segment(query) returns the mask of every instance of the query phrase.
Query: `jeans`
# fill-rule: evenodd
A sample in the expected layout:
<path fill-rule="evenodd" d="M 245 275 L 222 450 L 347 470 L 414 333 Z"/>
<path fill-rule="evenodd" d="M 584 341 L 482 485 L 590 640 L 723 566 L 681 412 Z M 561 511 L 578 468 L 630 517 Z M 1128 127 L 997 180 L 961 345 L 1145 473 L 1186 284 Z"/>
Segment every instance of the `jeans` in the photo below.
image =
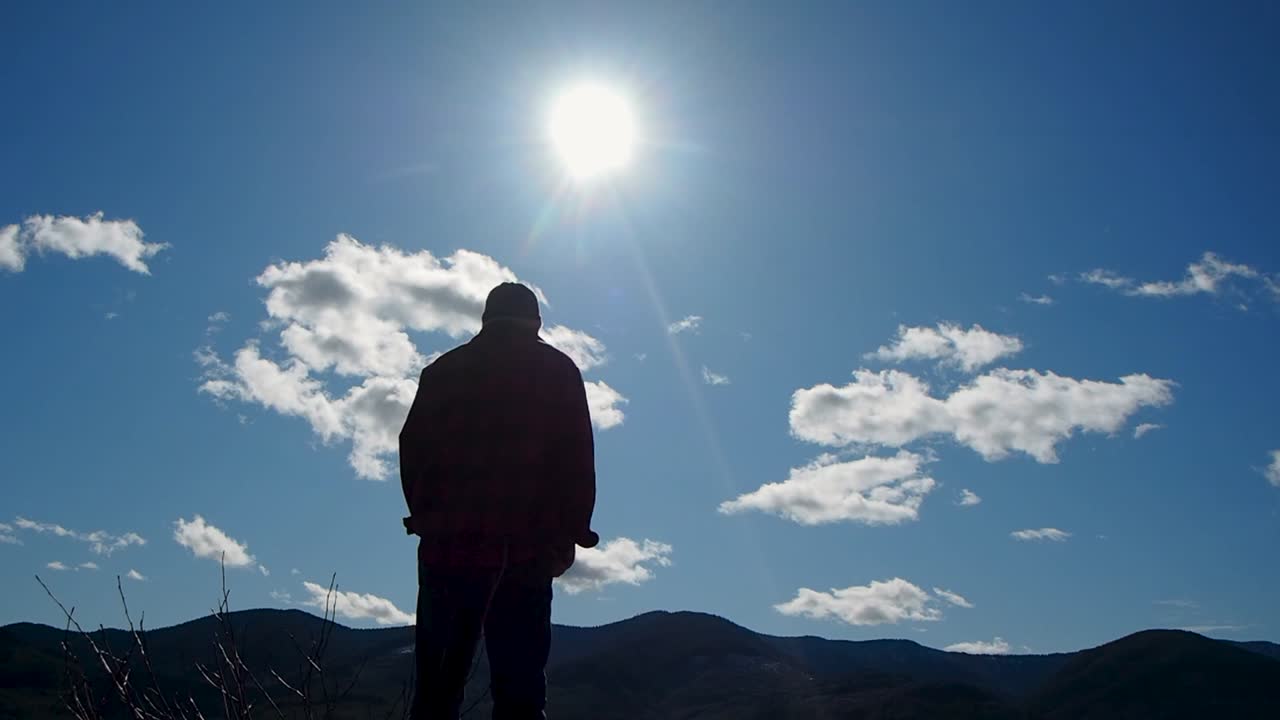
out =
<path fill-rule="evenodd" d="M 493 720 L 541 720 L 545 718 L 546 694 L 545 668 L 550 651 L 552 578 L 544 563 L 516 563 L 504 569 L 444 568 L 419 565 L 419 589 L 415 636 L 416 684 L 411 717 L 415 720 L 458 720 L 466 682 L 470 674 L 480 637 L 484 635 L 490 668 Z"/>

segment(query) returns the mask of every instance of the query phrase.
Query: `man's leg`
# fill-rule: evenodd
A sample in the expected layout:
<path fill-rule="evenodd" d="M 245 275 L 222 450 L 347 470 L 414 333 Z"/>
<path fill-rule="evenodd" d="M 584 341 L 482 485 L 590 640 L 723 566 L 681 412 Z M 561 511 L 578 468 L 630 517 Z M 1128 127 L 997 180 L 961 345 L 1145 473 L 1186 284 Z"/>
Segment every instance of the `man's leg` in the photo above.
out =
<path fill-rule="evenodd" d="M 485 610 L 492 593 L 494 574 L 486 571 L 452 570 L 420 566 L 415 641 L 416 683 L 411 716 L 413 720 L 457 720 L 484 621 Z"/>
<path fill-rule="evenodd" d="M 485 624 L 485 635 L 490 667 L 494 720 L 540 720 L 545 718 L 546 694 L 545 668 L 550 651 L 552 584 L 551 577 L 536 563 L 521 564 L 507 568 L 494 594 Z"/>

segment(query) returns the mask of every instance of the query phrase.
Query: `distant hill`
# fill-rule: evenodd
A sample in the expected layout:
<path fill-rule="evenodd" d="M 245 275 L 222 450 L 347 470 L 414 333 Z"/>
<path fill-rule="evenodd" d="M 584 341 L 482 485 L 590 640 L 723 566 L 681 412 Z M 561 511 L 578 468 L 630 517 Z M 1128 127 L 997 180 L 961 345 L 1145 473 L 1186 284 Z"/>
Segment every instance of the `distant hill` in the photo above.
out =
<path fill-rule="evenodd" d="M 672 719 L 990 718 L 994 719 L 1280 717 L 1280 647 L 1272 643 L 1227 643 L 1180 631 L 1144 631 L 1090 650 L 1057 655 L 981 656 L 942 652 L 907 640 L 836 641 L 813 637 L 781 638 L 759 634 L 715 616 L 688 612 L 655 612 L 595 628 L 555 626 L 549 671 L 550 699 L 557 720 Z M 341 686 L 360 675 L 340 714 L 347 717 L 381 716 L 403 697 L 412 668 L 412 628 L 361 629 L 335 626 L 326 653 L 326 672 Z M 57 693 L 64 669 L 62 629 L 20 622 L 0 629 L 0 718 L 62 717 Z M 294 644 L 306 647 L 320 633 L 322 619 L 298 610 L 249 610 L 230 615 L 246 663 L 265 679 L 268 666 L 289 680 L 297 675 L 300 656 Z M 214 662 L 215 619 L 203 618 L 145 633 L 145 641 L 163 687 L 214 709 L 217 698 L 201 679 L 195 664 Z M 480 661 L 467 694 L 477 705 L 470 717 L 487 717 L 487 666 Z M 119 652 L 129 646 L 129 635 L 117 629 L 94 634 Z M 278 683 L 264 683 L 287 706 L 287 694 Z M 107 704 L 108 716 L 126 717 L 121 708 Z M 87 659 L 87 649 L 77 639 L 72 646 Z"/>

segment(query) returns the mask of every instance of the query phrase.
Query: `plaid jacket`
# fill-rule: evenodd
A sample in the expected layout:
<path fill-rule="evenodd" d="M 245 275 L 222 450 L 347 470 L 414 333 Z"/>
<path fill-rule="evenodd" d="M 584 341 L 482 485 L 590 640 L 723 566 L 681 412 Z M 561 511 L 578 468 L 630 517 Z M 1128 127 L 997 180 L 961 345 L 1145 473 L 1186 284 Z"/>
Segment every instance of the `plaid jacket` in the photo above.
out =
<path fill-rule="evenodd" d="M 420 536 L 419 557 L 423 564 L 456 567 L 490 567 L 572 552 L 574 541 L 591 535 L 590 523 L 595 501 L 595 481 L 593 435 L 584 385 L 578 368 L 567 356 L 540 340 L 532 329 L 505 322 L 491 322 L 469 342 L 439 357 L 422 371 L 416 396 L 399 438 L 402 487 L 410 513 L 409 530 Z"/>

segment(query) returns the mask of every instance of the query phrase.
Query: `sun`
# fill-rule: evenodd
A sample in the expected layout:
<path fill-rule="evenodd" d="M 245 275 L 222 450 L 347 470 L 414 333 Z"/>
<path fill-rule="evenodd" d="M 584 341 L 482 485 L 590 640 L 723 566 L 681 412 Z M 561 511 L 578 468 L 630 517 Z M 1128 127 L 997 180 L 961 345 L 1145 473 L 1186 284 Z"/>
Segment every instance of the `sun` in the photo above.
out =
<path fill-rule="evenodd" d="M 617 173 L 630 163 L 635 143 L 636 128 L 630 105 L 623 94 L 607 86 L 598 84 L 580 84 L 565 89 L 553 101 L 549 118 L 549 129 L 551 143 L 566 172 L 574 181 L 585 182 Z"/>

